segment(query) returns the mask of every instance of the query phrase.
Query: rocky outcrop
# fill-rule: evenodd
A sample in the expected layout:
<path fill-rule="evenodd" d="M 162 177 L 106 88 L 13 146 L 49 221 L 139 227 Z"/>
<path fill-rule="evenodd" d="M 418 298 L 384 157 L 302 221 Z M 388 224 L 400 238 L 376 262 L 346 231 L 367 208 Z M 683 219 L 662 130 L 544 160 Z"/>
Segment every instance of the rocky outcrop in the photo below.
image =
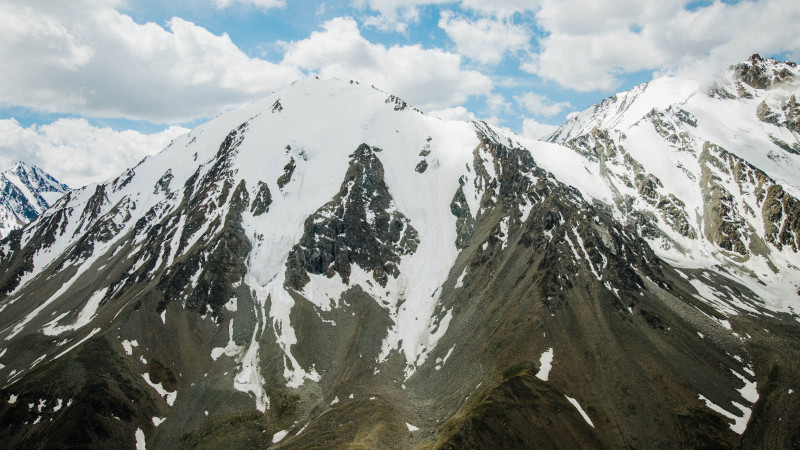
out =
<path fill-rule="evenodd" d="M 773 60 L 766 60 L 757 54 L 753 54 L 747 62 L 734 66 L 735 76 L 744 83 L 749 86 L 756 89 L 766 89 L 777 83 L 793 79 L 793 75 L 788 69 L 776 67 Z"/>
<path fill-rule="evenodd" d="M 459 250 L 466 248 L 470 245 L 471 239 L 474 232 L 475 220 L 470 210 L 463 189 L 465 181 L 463 176 L 459 180 L 460 185 L 452 201 L 450 206 L 452 214 L 457 218 L 456 222 L 457 238 L 455 244 Z"/>
<path fill-rule="evenodd" d="M 719 170 L 728 175 L 731 173 L 713 153 L 718 148 L 711 143 L 706 143 L 700 156 L 700 161 L 702 172 L 700 183 L 706 205 L 704 218 L 705 234 L 712 242 L 724 249 L 743 255 L 747 254 L 746 236 L 747 228 L 745 220 L 741 217 L 735 201 L 731 193 L 722 185 L 720 176 L 716 175 L 714 169 Z"/>
<path fill-rule="evenodd" d="M 271 194 L 268 185 L 260 180 L 256 188 L 256 194 L 251 206 L 251 213 L 255 216 L 259 216 L 269 211 L 269 207 L 272 202 Z"/>
<path fill-rule="evenodd" d="M 756 116 L 763 122 L 785 128 L 795 133 L 800 133 L 800 104 L 799 106 L 795 95 L 791 95 L 790 97 L 783 99 L 776 103 L 769 103 L 764 99 L 757 107 Z M 774 102 L 773 98 L 770 102 Z"/>
<path fill-rule="evenodd" d="M 171 169 L 168 169 L 161 178 L 157 182 L 153 192 L 154 194 L 163 193 L 168 193 L 170 190 L 170 183 L 173 178 Z"/>
<path fill-rule="evenodd" d="M 278 189 L 282 189 L 291 181 L 296 165 L 295 161 L 293 157 L 291 157 L 289 162 L 284 166 L 284 172 L 277 180 Z"/>
<path fill-rule="evenodd" d="M 385 286 L 389 275 L 396 278 L 399 274 L 398 266 L 401 256 L 415 252 L 419 241 L 417 232 L 402 213 L 396 209 L 384 180 L 384 171 L 382 163 L 368 144 L 361 144 L 352 155 L 349 166 L 339 192 L 333 199 L 305 220 L 303 237 L 290 253 L 286 266 L 286 285 L 299 291 L 310 281 L 308 274 L 322 274 L 330 278 L 338 274 L 344 283 L 348 284 L 353 263 L 368 272 L 381 286 Z"/>
<path fill-rule="evenodd" d="M 772 184 L 766 191 L 762 208 L 762 215 L 764 222 L 766 240 L 776 246 L 779 250 L 787 247 L 796 252 L 800 251 L 800 201 L 785 192 L 779 184 Z"/>
<path fill-rule="evenodd" d="M 395 95 L 390 95 L 384 102 L 388 104 L 392 104 L 395 111 L 402 111 L 408 107 L 407 103 L 398 97 L 394 96 Z"/>

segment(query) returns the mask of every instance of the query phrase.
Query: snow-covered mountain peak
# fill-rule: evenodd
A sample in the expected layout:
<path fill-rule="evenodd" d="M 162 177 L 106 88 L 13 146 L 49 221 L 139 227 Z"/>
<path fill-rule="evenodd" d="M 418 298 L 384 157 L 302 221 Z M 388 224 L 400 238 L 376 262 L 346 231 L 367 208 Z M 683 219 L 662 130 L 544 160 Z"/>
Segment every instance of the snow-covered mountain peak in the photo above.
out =
<path fill-rule="evenodd" d="M 704 101 L 702 97 L 708 96 L 720 100 L 719 109 L 723 111 L 726 107 L 741 108 L 743 105 L 734 105 L 732 101 L 748 104 L 754 100 L 765 101 L 770 104 L 785 105 L 798 91 L 800 84 L 800 70 L 793 62 L 780 62 L 773 59 L 765 59 L 756 54 L 741 63 L 731 66 L 710 83 L 702 80 L 676 76 L 663 76 L 637 86 L 628 91 L 618 93 L 583 111 L 571 114 L 566 123 L 541 140 L 553 142 L 565 142 L 577 136 L 589 133 L 594 129 L 619 130 L 623 132 L 641 120 L 652 110 L 677 109 L 687 103 Z M 692 100 L 695 96 L 701 99 Z"/>
<path fill-rule="evenodd" d="M 730 67 L 712 86 L 687 79 L 664 77 L 612 97 L 574 116 L 546 139 L 567 146 L 594 164 L 603 179 L 595 187 L 581 188 L 585 196 L 601 200 L 623 221 L 637 227 L 661 256 L 688 267 L 719 265 L 739 268 L 742 280 L 771 279 L 772 301 L 780 308 L 788 307 L 782 299 L 794 297 L 799 258 L 800 222 L 800 109 L 796 101 L 800 93 L 798 70 L 794 63 L 784 63 L 754 55 L 747 61 Z M 608 202 L 608 190 L 614 193 Z"/>
<path fill-rule="evenodd" d="M 59 182 L 53 177 L 36 166 L 19 161 L 0 174 L 0 238 L 5 237 L 10 231 L 20 228 L 34 219 L 51 205 L 66 192 L 70 190 L 68 186 Z"/>
<path fill-rule="evenodd" d="M 733 66 L 730 69 L 736 79 L 755 89 L 766 90 L 777 86 L 782 83 L 788 83 L 797 84 L 800 80 L 798 76 L 800 72 L 794 62 L 781 62 L 771 58 L 766 59 L 757 54 L 753 54 L 748 60 Z"/>

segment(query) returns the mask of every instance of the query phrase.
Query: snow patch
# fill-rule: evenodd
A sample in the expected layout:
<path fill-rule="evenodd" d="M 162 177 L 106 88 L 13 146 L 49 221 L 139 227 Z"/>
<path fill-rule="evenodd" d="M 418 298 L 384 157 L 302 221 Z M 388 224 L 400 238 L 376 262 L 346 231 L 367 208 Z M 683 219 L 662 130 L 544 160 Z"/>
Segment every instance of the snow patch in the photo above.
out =
<path fill-rule="evenodd" d="M 467 268 L 465 267 L 460 275 L 457 280 L 454 288 L 457 289 L 463 287 L 463 281 L 467 273 Z"/>
<path fill-rule="evenodd" d="M 288 430 L 284 430 L 277 432 L 273 435 L 272 442 L 274 444 L 279 442 L 284 439 L 287 434 L 288 434 Z"/>
<path fill-rule="evenodd" d="M 587 423 L 594 428 L 594 426 L 591 420 L 580 405 L 575 399 L 565 395 L 567 399 L 578 411 Z"/>
<path fill-rule="evenodd" d="M 146 373 L 142 375 L 144 379 L 152 388 L 156 390 L 161 397 L 164 398 L 169 406 L 173 406 L 175 400 L 177 396 L 177 391 L 170 392 L 163 388 L 162 383 L 153 383 L 150 378 L 149 373 Z"/>
<path fill-rule="evenodd" d="M 236 344 L 233 337 L 234 331 L 233 327 L 234 325 L 234 319 L 231 318 L 229 321 L 229 340 L 226 347 L 217 347 L 212 350 L 211 354 L 211 358 L 215 361 L 223 354 L 230 357 L 234 357 L 241 356 L 245 349 L 244 346 L 240 346 Z"/>
<path fill-rule="evenodd" d="M 121 343 L 125 351 L 125 352 L 128 356 L 132 356 L 133 354 L 133 347 L 138 347 L 138 343 L 136 339 L 131 341 L 127 340 L 123 340 Z"/>
<path fill-rule="evenodd" d="M 224 305 L 225 309 L 231 312 L 236 312 L 238 307 L 237 302 L 237 298 L 233 297 Z"/>
<path fill-rule="evenodd" d="M 451 355 L 456 345 L 455 343 L 448 351 L 444 357 L 438 357 L 435 362 L 436 362 L 435 370 L 440 370 L 444 365 Z"/>
<path fill-rule="evenodd" d="M 536 375 L 536 377 L 544 381 L 548 381 L 549 377 L 550 370 L 552 369 L 552 364 L 554 356 L 553 348 L 550 348 L 540 355 L 540 368 Z"/>
<path fill-rule="evenodd" d="M 86 336 L 53 358 L 53 362 L 65 354 L 69 352 L 89 339 L 96 334 L 101 331 L 101 328 L 95 328 Z"/>
<path fill-rule="evenodd" d="M 146 446 L 145 437 L 143 430 L 141 428 L 137 428 L 136 432 L 135 433 L 135 440 L 136 450 L 146 450 Z"/>
<path fill-rule="evenodd" d="M 707 398 L 700 394 L 699 399 L 705 402 L 708 407 L 716 412 L 733 421 L 730 425 L 731 429 L 738 434 L 743 434 L 746 429 L 752 413 L 751 408 L 734 401 L 730 402 L 742 413 L 741 417 L 729 412 L 720 406 L 713 403 Z M 751 404 L 755 404 L 759 397 L 757 390 L 757 385 L 756 381 L 750 381 L 744 376 L 733 370 L 732 371 L 733 374 L 744 382 L 744 386 L 737 390 L 745 400 Z"/>
<path fill-rule="evenodd" d="M 45 325 L 42 331 L 46 336 L 55 336 L 67 331 L 74 331 L 88 324 L 94 318 L 102 300 L 107 292 L 108 288 L 94 292 L 82 309 L 73 323 L 66 325 L 57 325 L 58 322 L 66 313 L 60 316 L 55 320 Z"/>

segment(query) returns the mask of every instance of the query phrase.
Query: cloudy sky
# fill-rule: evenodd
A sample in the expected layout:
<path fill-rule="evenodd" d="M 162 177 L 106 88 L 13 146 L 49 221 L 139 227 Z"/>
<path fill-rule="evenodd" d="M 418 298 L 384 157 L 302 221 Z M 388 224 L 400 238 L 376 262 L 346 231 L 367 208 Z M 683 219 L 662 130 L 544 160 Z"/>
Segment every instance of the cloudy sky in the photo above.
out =
<path fill-rule="evenodd" d="M 756 52 L 783 60 L 800 61 L 800 2 L 793 0 L 707 1 L 667 0 L 343 0 L 339 1 L 279 0 L 0 0 L 0 159 L 0 169 L 19 159 L 38 165 L 74 187 L 109 178 L 168 144 L 171 138 L 225 110 L 251 102 L 304 76 L 356 79 L 394 93 L 425 112 L 452 119 L 480 118 L 533 137 L 564 121 L 568 113 L 585 108 L 608 96 L 660 75 L 713 73 Z"/>

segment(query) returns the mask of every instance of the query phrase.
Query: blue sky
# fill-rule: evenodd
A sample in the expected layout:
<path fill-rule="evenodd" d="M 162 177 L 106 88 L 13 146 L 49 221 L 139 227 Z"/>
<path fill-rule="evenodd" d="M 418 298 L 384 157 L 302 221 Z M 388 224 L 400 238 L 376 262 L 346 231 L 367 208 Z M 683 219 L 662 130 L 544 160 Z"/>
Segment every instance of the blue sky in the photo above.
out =
<path fill-rule="evenodd" d="M 539 135 L 564 121 L 570 112 L 584 109 L 610 95 L 662 75 L 708 77 L 754 53 L 797 61 L 800 54 L 800 2 L 789 0 L 712 1 L 614 0 L 496 0 L 490 3 L 478 0 L 348 0 L 344 1 L 278 0 L 75 0 L 67 3 L 48 0 L 0 0 L 0 55 L 6 63 L 0 74 L 0 167 L 19 159 L 37 164 L 71 184 L 80 185 L 110 177 L 166 145 L 171 138 L 225 110 L 249 103 L 303 76 L 338 77 L 373 84 L 432 114 L 451 119 L 480 118 L 529 136 Z"/>

